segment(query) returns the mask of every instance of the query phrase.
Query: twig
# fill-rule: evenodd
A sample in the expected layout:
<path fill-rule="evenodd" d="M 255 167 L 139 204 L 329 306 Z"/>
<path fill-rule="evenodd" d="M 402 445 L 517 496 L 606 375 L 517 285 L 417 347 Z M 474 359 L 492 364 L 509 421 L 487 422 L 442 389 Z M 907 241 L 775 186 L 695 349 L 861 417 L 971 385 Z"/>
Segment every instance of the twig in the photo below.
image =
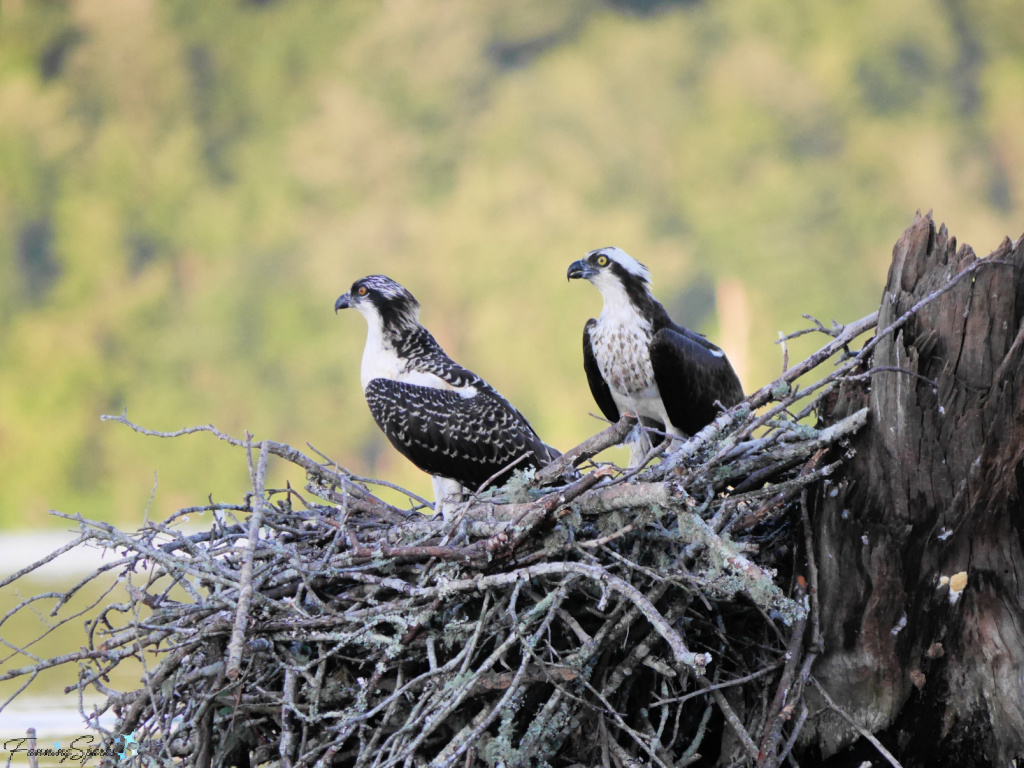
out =
<path fill-rule="evenodd" d="M 803 654 L 803 640 L 807 622 L 806 615 L 794 622 L 786 653 L 787 660 L 773 699 L 767 714 L 757 764 L 758 768 L 774 768 L 780 764 L 777 752 L 784 724 L 788 720 L 792 705 L 787 707 L 787 699 Z M 805 589 L 798 585 L 794 598 L 799 603 L 805 594 Z"/>
<path fill-rule="evenodd" d="M 893 768 L 902 768 L 900 763 L 881 743 L 874 735 L 861 726 L 849 715 L 840 707 L 836 704 L 816 679 L 812 676 L 809 680 L 825 701 L 828 706 L 838 714 L 860 734 L 864 738 L 871 743 Z"/>
<path fill-rule="evenodd" d="M 373 506 L 404 518 L 408 517 L 408 513 L 384 502 L 349 479 L 330 470 L 290 446 L 272 441 L 263 441 L 268 447 L 268 452 L 305 469 L 309 472 L 345 488 L 353 496 L 369 503 Z M 246 442 L 225 434 L 212 425 L 202 425 L 181 429 L 171 432 L 163 432 L 146 429 L 130 421 L 125 413 L 119 416 L 109 415 L 100 416 L 101 421 L 111 421 L 124 424 L 140 434 L 163 438 L 174 438 L 190 434 L 205 432 L 212 434 L 219 439 L 237 447 L 246 447 Z"/>
<path fill-rule="evenodd" d="M 862 373 L 845 376 L 845 380 L 851 382 L 861 381 L 870 379 L 876 374 L 882 372 L 893 372 L 911 376 L 916 378 L 928 384 L 934 391 L 938 391 L 938 383 L 916 372 L 895 366 L 875 366 Z"/>
<path fill-rule="evenodd" d="M 783 358 L 782 367 L 782 373 L 785 374 L 788 369 L 789 363 L 789 351 L 786 342 L 789 339 L 793 338 L 794 335 L 784 336 L 780 330 L 778 343 L 781 345 Z"/>
<path fill-rule="evenodd" d="M 0 588 L 5 587 L 20 579 L 52 561 L 64 554 L 79 547 L 88 540 L 88 535 L 82 534 L 71 541 L 37 561 L 6 577 L 0 581 Z"/>
<path fill-rule="evenodd" d="M 245 635 L 245 630 L 249 615 L 249 606 L 252 600 L 253 588 L 253 566 L 255 551 L 259 541 L 259 534 L 262 524 L 264 509 L 264 488 L 269 444 L 264 440 L 260 445 L 259 463 L 253 477 L 254 493 L 254 508 L 249 523 L 248 542 L 244 551 L 240 575 L 238 604 L 227 652 L 226 675 L 229 680 L 236 680 L 240 671 L 240 663 Z"/>
<path fill-rule="evenodd" d="M 282 731 L 279 749 L 282 768 L 291 768 L 295 737 L 291 714 L 295 709 L 295 700 L 297 692 L 298 676 L 293 668 L 289 666 L 285 669 L 283 688 L 282 692 L 283 696 L 280 717 L 281 717 Z"/>
<path fill-rule="evenodd" d="M 30 768 L 39 768 L 37 754 L 36 728 L 30 728 L 27 730 L 28 744 L 28 760 Z"/>
<path fill-rule="evenodd" d="M 426 508 L 432 508 L 433 504 L 422 497 L 398 485 L 385 480 L 357 476 L 346 469 L 308 442 L 308 447 L 325 461 L 327 466 L 333 467 L 337 473 L 354 482 L 370 484 L 388 488 L 399 492 Z"/>
<path fill-rule="evenodd" d="M 805 555 L 807 559 L 808 573 L 808 593 L 810 606 L 811 630 L 810 648 L 813 655 L 822 652 L 822 643 L 820 631 L 820 612 L 818 588 L 818 573 L 813 538 L 807 501 L 807 491 L 803 490 L 800 501 L 802 524 L 804 535 Z"/>
<path fill-rule="evenodd" d="M 450 582 L 444 586 L 449 590 L 469 589 L 513 583 L 520 578 L 554 574 L 577 574 L 585 576 L 623 595 L 639 610 L 668 644 L 673 653 L 676 663 L 702 674 L 705 667 L 712 660 L 709 653 L 693 653 L 687 649 L 680 636 L 648 599 L 634 587 L 622 579 L 612 575 L 602 568 L 569 562 L 533 565 L 510 573 L 477 578 L 472 580 Z"/>
<path fill-rule="evenodd" d="M 921 311 L 926 306 L 954 288 L 960 281 L 987 266 L 1013 266 L 1012 262 L 988 258 L 984 259 L 978 259 L 949 279 L 945 285 L 929 294 L 918 301 L 898 318 L 870 339 L 858 353 L 857 358 L 865 361 L 880 341 L 901 328 Z"/>
<path fill-rule="evenodd" d="M 801 709 L 800 714 L 784 747 L 779 756 L 778 764 L 782 765 L 788 757 L 795 768 L 800 768 L 791 755 L 792 750 L 796 743 L 798 737 L 807 719 L 809 712 L 806 704 L 801 703 Z"/>
<path fill-rule="evenodd" d="M 736 735 L 748 757 L 756 760 L 758 756 L 758 748 L 740 719 L 726 699 L 719 688 L 714 686 L 703 678 L 698 678 L 698 682 L 714 699 L 730 727 Z"/>
<path fill-rule="evenodd" d="M 538 484 L 543 485 L 556 480 L 560 477 L 572 466 L 576 466 L 604 450 L 619 444 L 626 438 L 636 423 L 636 418 L 629 416 L 624 416 L 619 421 L 570 450 L 564 453 L 548 465 L 537 472 L 536 477 Z"/>

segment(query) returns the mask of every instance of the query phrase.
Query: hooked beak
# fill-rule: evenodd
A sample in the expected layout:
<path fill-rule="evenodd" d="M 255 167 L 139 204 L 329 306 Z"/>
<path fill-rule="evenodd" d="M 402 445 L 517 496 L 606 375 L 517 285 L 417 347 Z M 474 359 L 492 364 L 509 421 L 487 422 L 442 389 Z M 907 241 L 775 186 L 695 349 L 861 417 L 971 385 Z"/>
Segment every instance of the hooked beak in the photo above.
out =
<path fill-rule="evenodd" d="M 598 270 L 584 260 L 577 260 L 570 265 L 567 272 L 567 279 L 588 279 L 597 274 Z"/>
<path fill-rule="evenodd" d="M 350 295 L 349 293 L 345 293 L 337 299 L 334 307 L 336 314 L 338 310 L 348 308 L 351 306 Z"/>

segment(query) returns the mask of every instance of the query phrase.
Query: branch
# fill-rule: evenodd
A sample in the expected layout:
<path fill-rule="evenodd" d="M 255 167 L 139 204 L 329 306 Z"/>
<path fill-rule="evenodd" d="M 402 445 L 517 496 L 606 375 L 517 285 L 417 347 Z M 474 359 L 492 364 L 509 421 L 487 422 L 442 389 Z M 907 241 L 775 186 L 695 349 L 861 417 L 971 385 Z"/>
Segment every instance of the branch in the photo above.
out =
<path fill-rule="evenodd" d="M 249 616 L 249 607 L 252 600 L 253 588 L 253 563 L 264 512 L 264 493 L 267 459 L 269 447 L 266 441 L 260 444 L 259 462 L 253 477 L 255 507 L 249 521 L 248 542 L 244 551 L 240 578 L 238 603 L 231 637 L 227 651 L 226 674 L 229 680 L 234 680 L 238 677 L 243 644 L 245 637 L 245 629 Z"/>
<path fill-rule="evenodd" d="M 558 480 L 570 467 L 577 466 L 584 461 L 593 457 L 602 451 L 619 444 L 627 437 L 636 423 L 636 418 L 628 415 L 622 417 L 619 421 L 570 450 L 564 453 L 538 472 L 536 476 L 536 482 L 541 486 Z"/>

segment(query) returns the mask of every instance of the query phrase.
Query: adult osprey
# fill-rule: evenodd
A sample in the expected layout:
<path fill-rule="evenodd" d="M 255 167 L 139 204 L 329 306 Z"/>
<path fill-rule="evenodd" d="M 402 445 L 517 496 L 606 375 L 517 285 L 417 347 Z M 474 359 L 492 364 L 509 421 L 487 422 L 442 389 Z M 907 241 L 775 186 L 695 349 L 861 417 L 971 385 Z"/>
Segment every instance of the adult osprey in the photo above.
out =
<path fill-rule="evenodd" d="M 367 319 L 368 332 L 361 365 L 361 382 L 372 416 L 395 448 L 432 477 L 436 504 L 447 518 L 451 505 L 460 499 L 464 488 L 474 491 L 490 479 L 495 486 L 507 481 L 514 469 L 540 468 L 561 454 L 543 442 L 525 418 L 487 382 L 452 360 L 418 319 L 420 305 L 408 290 L 384 275 L 372 275 L 356 281 L 335 303 L 335 310 L 354 307 Z"/>
<path fill-rule="evenodd" d="M 723 351 L 703 336 L 672 322 L 663 306 L 651 295 L 649 269 L 617 247 L 596 249 L 568 267 L 567 278 L 586 278 L 598 288 L 605 302 L 600 316 L 585 323 L 583 339 L 584 365 L 593 397 L 608 420 L 617 421 L 623 412 L 632 413 L 678 437 L 694 434 L 713 420 L 723 407 L 730 407 L 743 399 L 742 387 Z M 632 439 L 630 465 L 635 466 L 643 456 L 646 441 Z"/>

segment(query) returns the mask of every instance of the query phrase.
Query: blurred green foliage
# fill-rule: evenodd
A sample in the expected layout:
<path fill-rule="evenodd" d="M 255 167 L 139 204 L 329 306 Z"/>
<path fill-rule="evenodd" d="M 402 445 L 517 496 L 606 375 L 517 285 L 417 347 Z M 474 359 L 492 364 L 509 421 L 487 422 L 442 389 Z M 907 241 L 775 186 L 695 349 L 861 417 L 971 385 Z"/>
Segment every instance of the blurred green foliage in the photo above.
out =
<path fill-rule="evenodd" d="M 807 325 L 800 312 L 845 322 L 876 309 L 892 244 L 918 208 L 930 209 L 984 254 L 1024 224 L 1024 33 L 1017 0 L 660 2 L 656 0 L 472 2 L 285 0 L 0 0 L 0 525 L 42 526 L 48 507 L 130 523 L 140 521 L 158 471 L 154 517 L 212 496 L 236 500 L 248 483 L 243 457 L 206 435 L 160 442 L 99 421 L 100 413 L 119 412 L 154 430 L 211 422 L 226 431 L 317 446 L 357 473 L 381 476 L 429 494 L 428 481 L 388 447 L 369 418 L 357 380 L 365 326 L 358 316 L 331 314 L 332 301 L 361 275 L 383 271 L 408 286 L 423 304 L 423 320 L 453 356 L 488 379 L 524 411 L 547 440 L 565 449 L 599 428 L 581 367 L 580 330 L 601 305 L 596 290 L 564 281 L 566 265 L 591 248 L 617 244 L 652 267 L 656 292 L 678 317 L 725 344 L 751 390 L 780 372 L 778 333 Z M 793 360 L 816 344 L 809 338 L 790 347 Z"/>

